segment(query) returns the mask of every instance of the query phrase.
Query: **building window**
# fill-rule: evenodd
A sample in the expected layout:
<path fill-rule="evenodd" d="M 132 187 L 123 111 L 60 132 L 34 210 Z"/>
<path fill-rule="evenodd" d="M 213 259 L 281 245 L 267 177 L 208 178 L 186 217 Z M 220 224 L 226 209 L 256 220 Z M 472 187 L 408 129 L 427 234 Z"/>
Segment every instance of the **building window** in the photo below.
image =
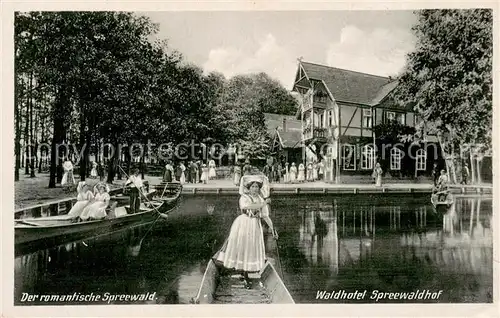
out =
<path fill-rule="evenodd" d="M 426 152 L 424 149 L 418 149 L 416 153 L 416 170 L 419 171 L 425 171 L 426 169 L 426 161 L 427 157 Z"/>
<path fill-rule="evenodd" d="M 399 122 L 401 125 L 405 125 L 406 123 L 405 117 L 406 117 L 404 113 L 399 113 L 397 117 Z"/>
<path fill-rule="evenodd" d="M 355 153 L 355 146 L 350 144 L 346 144 L 342 145 L 342 160 L 343 170 L 356 170 Z"/>
<path fill-rule="evenodd" d="M 333 111 L 329 111 L 329 123 L 330 127 L 333 126 Z"/>
<path fill-rule="evenodd" d="M 364 169 L 373 169 L 374 154 L 374 150 L 372 145 L 366 145 L 362 147 L 361 158 L 361 168 Z"/>
<path fill-rule="evenodd" d="M 366 128 L 372 128 L 372 109 L 363 109 L 363 127 Z"/>
<path fill-rule="evenodd" d="M 389 122 L 395 120 L 396 116 L 395 112 L 386 112 L 386 121 Z"/>
<path fill-rule="evenodd" d="M 401 167 L 402 151 L 398 148 L 395 147 L 391 149 L 390 165 L 390 169 L 393 170 L 401 170 Z"/>
<path fill-rule="evenodd" d="M 327 101 L 327 94 L 321 91 L 319 91 L 315 94 L 315 98 L 317 102 L 322 103 L 326 103 Z"/>
<path fill-rule="evenodd" d="M 325 123 L 324 122 L 324 114 L 321 114 L 320 116 L 320 120 L 319 127 L 322 128 L 323 128 Z"/>

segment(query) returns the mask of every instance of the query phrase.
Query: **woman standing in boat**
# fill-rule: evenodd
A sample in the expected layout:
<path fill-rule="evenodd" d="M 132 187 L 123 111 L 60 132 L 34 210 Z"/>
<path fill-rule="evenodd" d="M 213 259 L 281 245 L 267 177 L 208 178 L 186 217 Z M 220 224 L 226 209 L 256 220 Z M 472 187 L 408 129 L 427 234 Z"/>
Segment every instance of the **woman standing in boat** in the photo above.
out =
<path fill-rule="evenodd" d="M 251 286 L 248 274 L 254 272 L 258 272 L 265 266 L 265 246 L 261 220 L 264 220 L 272 231 L 274 237 L 277 238 L 277 234 L 274 230 L 273 224 L 269 216 L 269 210 L 268 205 L 269 201 L 268 194 L 269 182 L 265 176 L 259 175 L 248 175 L 241 178 L 239 192 L 241 196 L 239 202 L 240 209 L 242 214 L 236 218 L 231 227 L 230 233 L 228 238 L 219 252 L 214 256 L 215 262 L 220 264 L 228 269 L 242 272 L 245 280 L 245 287 L 250 288 Z"/>
<path fill-rule="evenodd" d="M 110 197 L 108 193 L 110 189 L 106 184 L 100 182 L 96 184 L 95 189 L 97 192 L 94 197 L 94 200 L 87 206 L 84 209 L 79 218 L 84 221 L 89 220 L 97 220 L 102 219 L 106 217 L 106 209 L 109 205 Z"/>
<path fill-rule="evenodd" d="M 80 181 L 78 185 L 77 190 L 78 195 L 77 196 L 77 201 L 73 206 L 67 215 L 76 218 L 80 217 L 85 207 L 93 200 L 94 196 L 92 192 L 91 192 L 88 183 L 87 185 L 84 181 Z"/>

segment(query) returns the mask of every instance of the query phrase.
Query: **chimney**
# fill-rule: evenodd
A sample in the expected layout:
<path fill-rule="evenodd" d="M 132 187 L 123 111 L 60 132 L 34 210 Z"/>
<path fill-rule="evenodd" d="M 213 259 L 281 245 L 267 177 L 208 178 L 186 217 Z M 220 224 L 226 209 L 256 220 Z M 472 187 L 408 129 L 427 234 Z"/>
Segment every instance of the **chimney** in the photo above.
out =
<path fill-rule="evenodd" d="M 287 129 L 286 124 L 286 118 L 283 118 L 283 122 L 282 127 L 283 125 L 283 130 L 285 133 Z"/>

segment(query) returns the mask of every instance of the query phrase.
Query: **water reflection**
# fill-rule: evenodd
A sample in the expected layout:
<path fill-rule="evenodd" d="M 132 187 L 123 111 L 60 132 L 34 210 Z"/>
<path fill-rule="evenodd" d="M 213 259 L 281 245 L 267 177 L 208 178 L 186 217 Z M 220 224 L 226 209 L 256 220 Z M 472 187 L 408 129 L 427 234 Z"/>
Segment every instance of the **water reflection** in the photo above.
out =
<path fill-rule="evenodd" d="M 266 242 L 268 251 L 274 250 L 271 245 L 278 244 L 277 255 L 267 255 L 281 262 L 275 269 L 283 272 L 284 282 L 297 303 L 326 302 L 315 298 L 318 290 L 355 290 L 412 291 L 418 289 L 441 289 L 446 291 L 440 301 L 445 302 L 492 302 L 492 200 L 481 198 L 457 198 L 454 218 L 449 223 L 435 213 L 427 197 L 356 196 L 312 196 L 278 197 L 272 199 L 271 216 L 280 236 L 277 243 L 268 235 Z M 161 304 L 188 303 L 196 294 L 208 260 L 224 241 L 238 212 L 238 196 L 197 196 L 184 199 L 178 210 L 172 214 L 167 223 L 158 224 L 148 233 L 149 226 L 136 228 L 82 241 L 68 243 L 52 249 L 25 254 L 15 259 L 15 300 L 17 305 L 27 305 L 19 302 L 22 292 L 35 294 L 112 293 L 137 293 L 156 292 L 157 299 L 143 302 Z"/>
<path fill-rule="evenodd" d="M 299 248 L 308 264 L 303 266 L 306 270 L 300 274 L 306 277 L 293 287 L 296 293 L 300 289 L 311 290 L 311 295 L 300 294 L 305 302 L 311 302 L 314 288 L 329 290 L 333 288 L 380 289 L 384 286 L 391 291 L 398 291 L 406 285 L 421 288 L 440 287 L 449 291 L 441 301 L 491 301 L 492 277 L 492 262 L 491 199 L 475 198 L 458 198 L 454 208 L 447 216 L 439 217 L 430 205 L 389 204 L 374 204 L 370 202 L 355 205 L 344 202 L 339 205 L 336 199 L 329 203 L 308 203 L 301 215 L 301 222 L 298 228 Z M 399 275 L 398 282 L 385 281 L 390 274 Z M 463 283 L 476 285 L 473 291 L 464 291 Z M 324 284 L 313 284 L 309 282 L 314 279 L 320 279 Z M 312 268 L 317 268 L 324 277 L 320 278 Z M 461 275 L 472 275 L 465 279 Z M 326 278 L 325 268 L 329 270 Z M 415 278 L 419 282 L 415 286 Z"/>

